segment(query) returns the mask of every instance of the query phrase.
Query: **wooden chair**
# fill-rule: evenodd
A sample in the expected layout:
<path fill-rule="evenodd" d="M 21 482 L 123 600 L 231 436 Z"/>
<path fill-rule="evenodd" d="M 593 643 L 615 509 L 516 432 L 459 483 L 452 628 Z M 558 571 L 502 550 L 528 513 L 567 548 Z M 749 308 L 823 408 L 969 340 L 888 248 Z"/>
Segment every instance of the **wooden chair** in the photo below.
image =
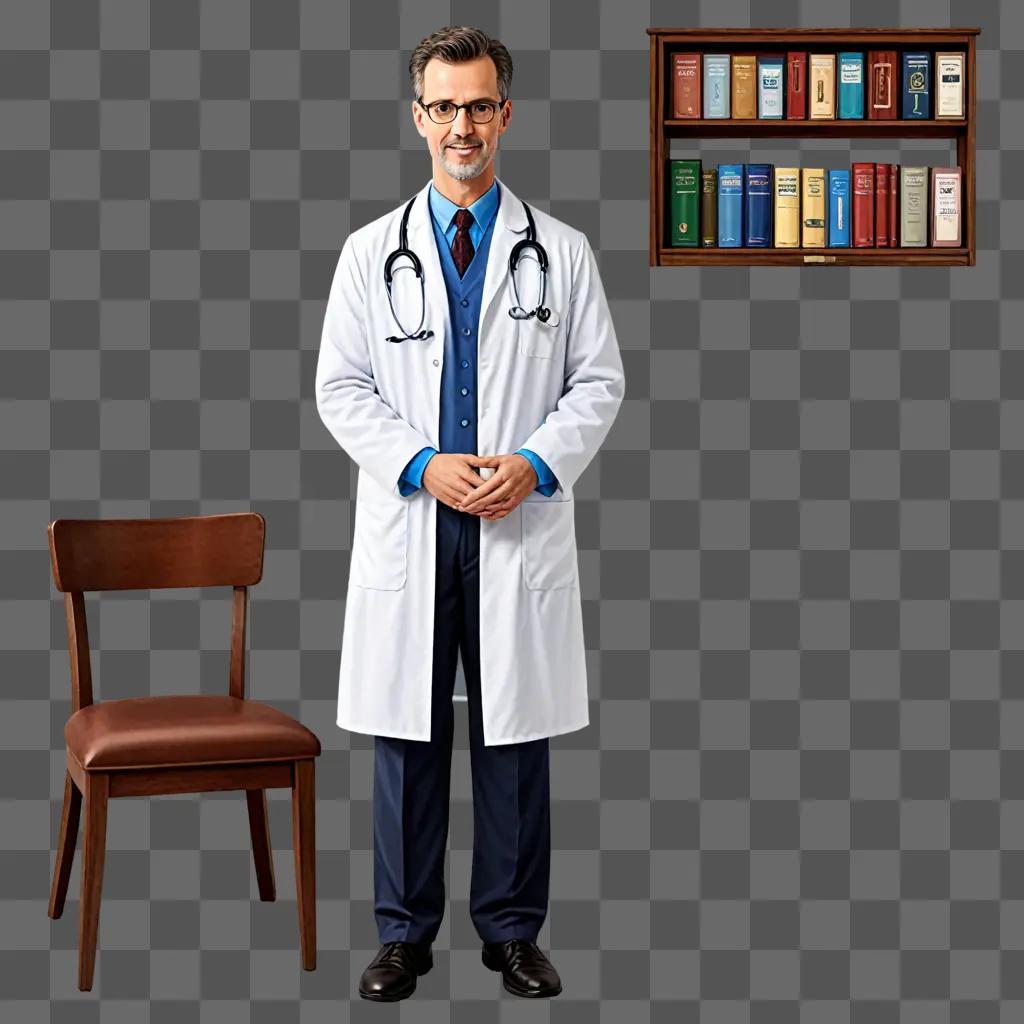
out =
<path fill-rule="evenodd" d="M 48 527 L 52 571 L 57 589 L 64 593 L 70 657 L 73 711 L 65 727 L 67 769 L 59 839 L 48 910 L 50 918 L 59 918 L 63 911 L 78 832 L 83 794 L 85 799 L 85 824 L 82 853 L 78 988 L 91 990 L 95 963 L 109 798 L 244 789 L 260 900 L 273 901 L 276 895 L 265 789 L 273 787 L 291 788 L 292 826 L 302 967 L 314 971 L 316 954 L 314 758 L 322 752 L 317 736 L 298 721 L 269 705 L 244 698 L 247 591 L 262 578 L 265 520 L 255 512 L 217 515 L 158 519 L 54 520 Z M 153 696 L 94 702 L 83 591 L 229 586 L 233 588 L 229 694 Z"/>

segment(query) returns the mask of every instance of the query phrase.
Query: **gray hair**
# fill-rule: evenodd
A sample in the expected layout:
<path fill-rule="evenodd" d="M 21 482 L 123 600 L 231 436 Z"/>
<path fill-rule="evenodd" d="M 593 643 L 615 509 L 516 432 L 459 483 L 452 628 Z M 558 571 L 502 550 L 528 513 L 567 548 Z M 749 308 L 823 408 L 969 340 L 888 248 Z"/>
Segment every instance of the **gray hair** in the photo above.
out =
<path fill-rule="evenodd" d="M 513 72 L 513 62 L 508 49 L 498 40 L 478 28 L 466 26 L 446 26 L 425 37 L 412 52 L 409 64 L 409 71 L 415 99 L 422 101 L 424 69 L 433 57 L 450 64 L 469 61 L 485 56 L 490 56 L 496 67 L 499 98 L 503 103 L 509 96 Z"/>

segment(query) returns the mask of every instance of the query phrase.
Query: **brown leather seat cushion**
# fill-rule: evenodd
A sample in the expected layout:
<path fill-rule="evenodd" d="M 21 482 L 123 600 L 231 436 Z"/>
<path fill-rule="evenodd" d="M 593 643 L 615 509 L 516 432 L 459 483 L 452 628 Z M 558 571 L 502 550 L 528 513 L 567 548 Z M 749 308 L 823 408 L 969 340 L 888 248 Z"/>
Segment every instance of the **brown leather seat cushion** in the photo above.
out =
<path fill-rule="evenodd" d="M 98 770 L 293 759 L 317 756 L 322 752 L 318 737 L 300 722 L 271 706 L 253 700 L 214 695 L 169 695 L 102 701 L 81 709 L 69 717 L 64 730 L 69 751 L 84 768 Z"/>

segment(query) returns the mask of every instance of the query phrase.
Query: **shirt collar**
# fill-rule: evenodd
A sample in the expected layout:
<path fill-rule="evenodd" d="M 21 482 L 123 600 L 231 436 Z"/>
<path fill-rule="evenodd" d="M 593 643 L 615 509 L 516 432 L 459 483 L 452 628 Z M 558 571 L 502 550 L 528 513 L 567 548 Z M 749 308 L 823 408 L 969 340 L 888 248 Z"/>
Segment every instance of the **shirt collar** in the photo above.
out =
<path fill-rule="evenodd" d="M 468 207 L 474 218 L 474 222 L 482 231 L 486 230 L 497 209 L 498 201 L 497 179 L 495 179 L 489 189 Z M 442 233 L 446 233 L 460 207 L 438 191 L 431 182 L 429 193 L 430 206 L 436 220 L 442 229 Z"/>

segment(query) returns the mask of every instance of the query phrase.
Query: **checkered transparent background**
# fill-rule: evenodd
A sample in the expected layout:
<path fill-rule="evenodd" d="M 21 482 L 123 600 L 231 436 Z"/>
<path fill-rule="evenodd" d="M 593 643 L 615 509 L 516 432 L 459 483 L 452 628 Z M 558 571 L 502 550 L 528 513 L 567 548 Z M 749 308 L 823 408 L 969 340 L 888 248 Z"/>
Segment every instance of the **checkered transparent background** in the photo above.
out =
<path fill-rule="evenodd" d="M 409 115 L 408 53 L 423 36 L 446 23 L 474 23 L 502 38 L 515 57 L 512 125 L 501 141 L 498 172 L 518 194 L 587 232 L 598 254 L 625 361 L 628 393 L 612 432 L 576 490 L 591 690 L 591 728 L 552 740 L 553 859 L 550 915 L 539 940 L 563 975 L 564 994 L 527 1009 L 482 964 L 467 905 L 473 822 L 464 704 L 457 706 L 448 908 L 431 972 L 399 1012 L 418 1021 L 540 1019 L 664 1024 L 1010 1022 L 1024 1014 L 1024 525 L 1024 369 L 1021 325 L 1024 218 L 1024 4 L 954 0 L 435 3 L 211 0 L 5 0 L 0 6 L 0 509 L 0 1019 L 13 1022 L 327 1022 L 382 1014 L 356 997 L 356 980 L 378 945 L 372 905 L 372 740 L 333 724 L 355 470 L 319 421 L 312 390 L 325 302 L 338 253 L 349 231 L 394 208 L 430 177 L 429 157 Z M 646 26 L 723 25 L 979 25 L 976 268 L 648 268 L 648 39 Z M 94 991 L 76 991 L 79 856 L 62 920 L 45 916 L 61 802 L 70 684 L 62 601 L 51 580 L 44 528 L 53 517 L 181 515 L 258 509 L 269 521 L 265 577 L 251 593 L 249 694 L 294 714 L 318 733 L 318 970 L 300 970 L 287 791 L 270 793 L 278 903 L 259 903 L 240 794 L 113 801 Z M 98 697 L 227 690 L 228 594 L 154 591 L 87 598 Z M 950 145 L 730 141 L 705 144 L 702 157 L 845 166 L 853 159 L 940 163 Z"/>

